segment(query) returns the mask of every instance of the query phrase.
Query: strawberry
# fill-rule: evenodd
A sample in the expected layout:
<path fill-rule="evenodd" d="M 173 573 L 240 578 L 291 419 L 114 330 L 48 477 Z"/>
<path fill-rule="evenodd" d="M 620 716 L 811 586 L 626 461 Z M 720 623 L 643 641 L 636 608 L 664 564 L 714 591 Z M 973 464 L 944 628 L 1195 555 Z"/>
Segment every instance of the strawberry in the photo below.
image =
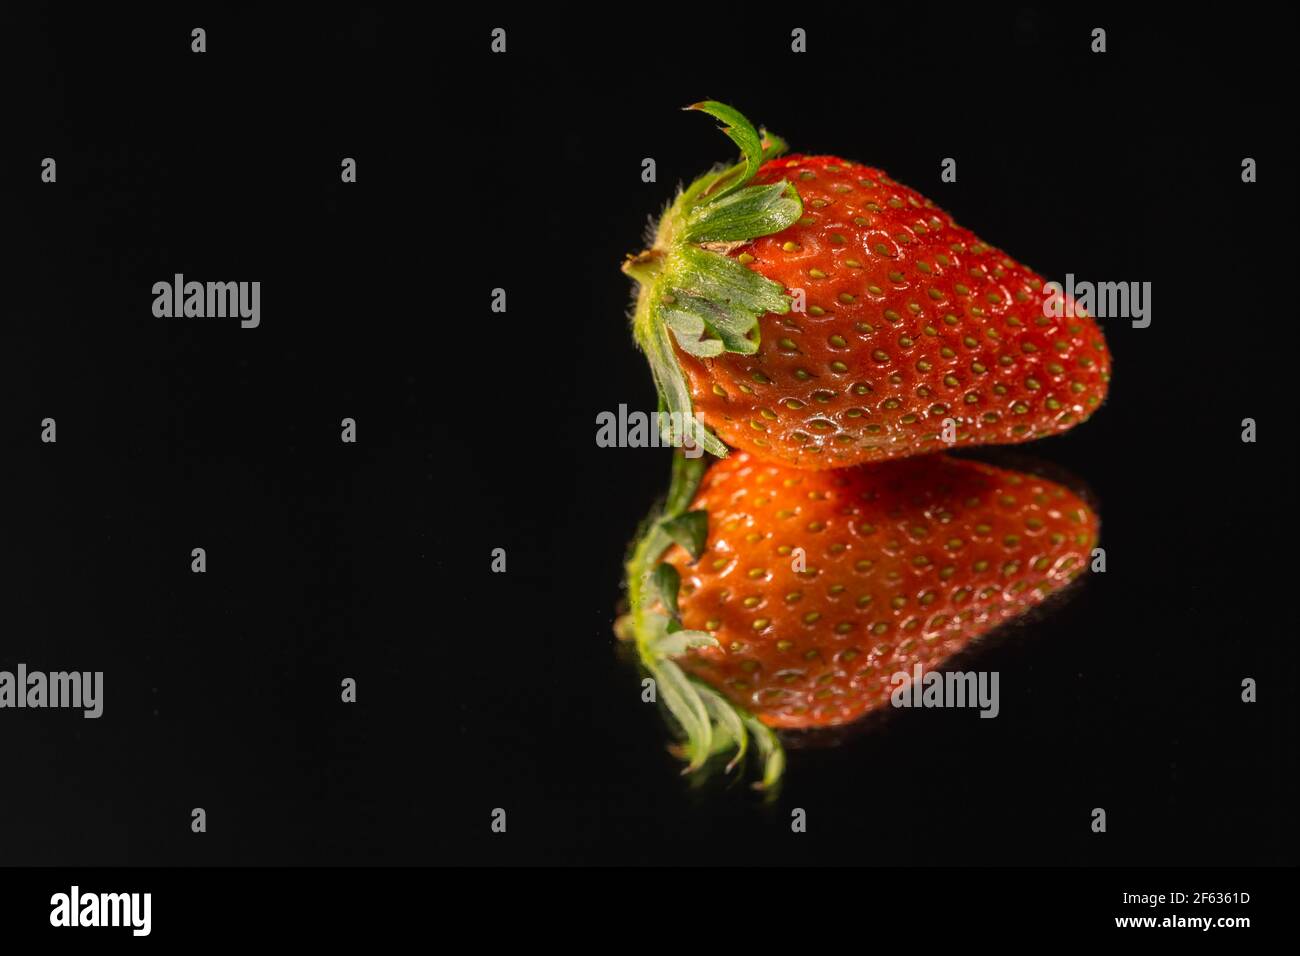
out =
<path fill-rule="evenodd" d="M 642 659 L 663 689 L 664 701 L 687 733 L 691 768 L 700 767 L 709 755 L 754 735 L 769 758 L 768 782 L 780 774 L 779 747 L 768 728 L 823 728 L 847 723 L 889 704 L 895 673 L 935 669 L 974 640 L 1034 606 L 1087 569 L 1098 534 L 1098 518 L 1080 498 L 1057 483 L 973 461 L 935 455 L 846 469 L 813 471 L 788 468 L 740 452 L 714 465 L 700 481 L 701 468 L 679 455 L 665 515 L 643 535 L 628 565 L 631 612 L 622 633 L 635 638 Z"/>
<path fill-rule="evenodd" d="M 756 130 L 736 110 L 714 101 L 691 106 L 717 117 L 745 155 L 740 165 L 706 174 L 680 193 L 658 224 L 652 248 L 626 260 L 623 269 L 639 283 L 633 331 L 651 366 L 663 411 L 679 413 L 675 442 L 696 439 L 715 455 L 726 455 L 725 443 L 761 458 L 809 469 L 841 467 L 967 445 L 1022 442 L 1065 430 L 1091 416 L 1106 395 L 1111 360 L 1098 325 L 1069 302 L 1048 310 L 1043 278 L 958 225 L 928 199 L 876 169 L 830 156 L 781 156 L 785 144 Z"/>

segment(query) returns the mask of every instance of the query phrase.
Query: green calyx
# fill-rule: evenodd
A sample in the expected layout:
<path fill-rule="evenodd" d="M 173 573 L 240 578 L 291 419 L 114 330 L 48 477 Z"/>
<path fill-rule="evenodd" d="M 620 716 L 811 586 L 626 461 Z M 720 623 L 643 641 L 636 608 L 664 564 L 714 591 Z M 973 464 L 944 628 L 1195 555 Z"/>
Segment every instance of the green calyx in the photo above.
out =
<path fill-rule="evenodd" d="M 632 328 L 637 342 L 649 360 L 658 395 L 665 437 L 673 445 L 697 443 L 710 453 L 725 458 L 727 446 L 695 420 L 689 389 L 674 347 L 704 360 L 727 353 L 754 354 L 760 343 L 758 319 L 765 313 L 787 314 L 791 306 L 784 289 L 725 254 L 736 245 L 784 230 L 802 216 L 802 202 L 793 184 L 784 180 L 766 185 L 749 185 L 763 161 L 785 152 L 786 144 L 778 138 L 755 129 L 741 113 L 722 103 L 705 101 L 686 108 L 705 112 L 724 122 L 723 132 L 741 148 L 742 162 L 706 173 L 681 192 L 658 223 L 652 248 L 625 260 L 623 270 L 640 284 Z"/>
<path fill-rule="evenodd" d="M 688 510 L 706 467 L 705 458 L 691 459 L 679 451 L 674 458 L 670 489 L 662 509 L 648 520 L 633 548 L 626 565 L 629 611 L 615 627 L 621 637 L 635 641 L 640 661 L 655 681 L 658 699 L 664 703 L 686 738 L 679 751 L 687 762 L 684 773 L 696 772 L 713 756 L 732 751 L 728 772 L 743 761 L 752 741 L 762 763 L 762 780 L 754 786 L 768 790 L 779 781 L 785 766 L 784 752 L 774 732 L 709 686 L 689 675 L 672 659 L 694 648 L 720 645 L 710 633 L 683 629 L 678 609 L 679 575 L 674 566 L 659 559 L 674 542 L 681 545 L 695 561 L 703 553 L 707 540 L 708 512 Z"/>

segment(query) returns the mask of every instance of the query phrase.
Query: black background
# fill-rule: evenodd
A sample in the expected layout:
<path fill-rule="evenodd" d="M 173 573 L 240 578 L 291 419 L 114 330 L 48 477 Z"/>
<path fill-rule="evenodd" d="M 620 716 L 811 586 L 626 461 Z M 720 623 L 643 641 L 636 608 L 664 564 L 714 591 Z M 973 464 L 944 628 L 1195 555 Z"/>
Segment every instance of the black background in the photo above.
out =
<path fill-rule="evenodd" d="M 464 24 L 356 8 L 281 21 L 215 8 L 126 22 L 119 14 L 6 14 L 5 317 L 0 354 L 4 491 L 2 668 L 104 670 L 105 716 L 93 722 L 67 711 L 0 712 L 0 863 L 29 865 L 467 863 L 1266 864 L 1295 862 L 1294 456 L 1292 442 L 1294 184 L 1283 26 L 1260 11 L 1232 24 L 1011 7 L 949 17 L 925 11 L 695 12 L 697 24 L 650 12 L 490 16 Z M 1002 673 L 1002 716 L 989 722 L 968 711 L 909 712 L 833 748 L 793 750 L 785 789 L 766 804 L 740 784 L 689 785 L 664 750 L 665 728 L 611 637 L 625 542 L 666 481 L 667 452 L 595 447 L 598 411 L 653 406 L 652 384 L 627 330 L 628 283 L 617 266 L 676 187 L 733 151 L 710 120 L 678 109 L 706 96 L 726 100 L 806 152 L 833 152 L 881 166 L 1047 277 L 1154 283 L 1152 327 L 1104 323 L 1115 364 L 1109 403 L 1085 426 L 1021 450 L 1084 481 L 1100 501 L 1108 572 L 986 650 L 979 667 Z M 262 323 L 153 317 L 151 285 L 178 272 L 192 279 L 262 281 Z M 1108 28 L 1108 53 L 1089 53 L 1091 27 Z M 339 183 L 341 157 L 357 158 L 359 183 Z M 808 29 L 809 53 L 788 52 L 792 27 Z M 508 29 L 508 54 L 488 52 L 494 26 Z M 339 702 L 341 678 L 357 678 L 359 703 Z M 39 182 L 42 157 L 58 159 L 58 184 Z M 191 27 L 207 28 L 208 53 L 189 52 Z M 358 420 L 358 444 L 338 441 L 343 416 Z M 1242 678 L 1259 680 L 1259 703 L 1240 703 Z M 508 550 L 508 574 L 489 573 L 492 548 Z M 1259 183 L 1240 182 L 1242 157 L 1258 159 Z M 58 444 L 39 442 L 43 417 L 58 419 Z M 208 573 L 190 573 L 191 548 L 207 548 Z M 508 314 L 489 311 L 492 288 L 508 289 Z M 508 810 L 508 834 L 489 832 L 492 808 Z M 945 156 L 958 159 L 958 183 L 938 181 Z M 208 833 L 190 833 L 192 807 L 207 809 Z M 790 834 L 792 808 L 808 811 L 808 833 Z M 1258 444 L 1239 441 L 1246 416 L 1259 421 Z M 1090 810 L 1101 806 L 1110 832 L 1091 833 Z M 645 156 L 657 159 L 658 184 L 639 178 Z"/>

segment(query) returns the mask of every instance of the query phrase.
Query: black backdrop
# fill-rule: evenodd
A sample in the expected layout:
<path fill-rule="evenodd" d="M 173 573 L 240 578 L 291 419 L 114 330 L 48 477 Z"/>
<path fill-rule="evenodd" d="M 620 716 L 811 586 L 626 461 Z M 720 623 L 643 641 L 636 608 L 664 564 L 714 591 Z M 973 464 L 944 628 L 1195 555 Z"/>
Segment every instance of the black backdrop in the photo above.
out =
<path fill-rule="evenodd" d="M 1295 625 L 1290 607 L 1296 476 L 1292 441 L 1294 177 L 1280 23 L 1179 21 L 1013 8 L 974 14 L 715 11 L 693 26 L 648 12 L 487 16 L 468 25 L 367 10 L 278 20 L 215 8 L 139 21 L 69 12 L 10 19 L 3 179 L 6 313 L 1 352 L 5 607 L 0 666 L 105 671 L 105 717 L 91 722 L 66 712 L 0 712 L 0 859 L 11 864 L 706 862 L 1248 864 L 1294 862 Z M 617 265 L 677 183 L 731 152 L 711 121 L 677 108 L 708 96 L 732 103 L 800 148 L 876 163 L 1044 274 L 1154 283 L 1152 327 L 1105 324 L 1116 366 L 1109 404 L 1084 427 L 1024 450 L 1084 480 L 1099 499 L 1109 566 L 1070 601 L 989 648 L 980 666 L 1003 673 L 1002 716 L 913 711 L 835 748 L 793 751 L 786 788 L 766 804 L 741 786 L 688 786 L 663 748 L 665 730 L 611 636 L 624 544 L 666 480 L 666 452 L 595 447 L 599 410 L 652 407 L 653 389 L 624 321 L 629 288 Z M 262 281 L 262 323 L 153 317 L 151 286 L 178 271 L 197 279 Z M 789 53 L 792 27 L 808 29 L 810 53 Z M 1107 27 L 1109 52 L 1088 52 L 1091 27 Z M 341 157 L 358 159 L 358 184 L 339 183 Z M 958 158 L 959 182 L 939 183 L 942 156 Z M 58 184 L 38 181 L 42 157 L 58 158 Z M 1242 677 L 1259 680 L 1259 703 L 1239 702 Z M 358 420 L 358 444 L 339 442 L 341 417 Z M 1241 157 L 1258 159 L 1259 183 L 1240 182 Z M 58 444 L 40 444 L 39 422 L 57 418 Z M 508 313 L 489 312 L 491 288 L 508 289 Z M 339 703 L 341 678 L 358 680 L 358 703 Z M 208 53 L 189 52 L 191 27 L 207 29 Z M 789 833 L 793 807 L 808 810 L 808 834 Z M 207 574 L 189 572 L 191 548 L 207 548 Z M 190 833 L 192 807 L 206 808 L 209 833 Z M 495 26 L 508 29 L 508 53 L 488 52 Z M 489 833 L 494 807 L 508 810 L 508 834 Z M 1109 833 L 1088 830 L 1095 806 L 1108 809 Z M 508 550 L 508 573 L 489 572 L 492 548 Z M 1238 439 L 1246 416 L 1259 420 L 1258 444 Z M 644 156 L 657 159 L 659 183 L 639 179 Z"/>

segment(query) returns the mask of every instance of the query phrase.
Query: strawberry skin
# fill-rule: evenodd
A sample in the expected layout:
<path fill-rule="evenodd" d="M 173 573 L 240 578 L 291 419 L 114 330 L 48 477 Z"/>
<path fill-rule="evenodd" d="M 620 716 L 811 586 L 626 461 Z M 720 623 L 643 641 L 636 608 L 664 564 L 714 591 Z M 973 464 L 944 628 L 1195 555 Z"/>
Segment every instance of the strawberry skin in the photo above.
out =
<path fill-rule="evenodd" d="M 1065 430 L 1089 417 L 1106 395 L 1111 360 L 1101 333 L 1092 317 L 1044 317 L 1043 278 L 980 240 L 915 191 L 892 181 L 882 171 L 826 156 L 790 156 L 766 162 L 753 180 L 759 185 L 786 179 L 794 183 L 803 201 L 803 215 L 795 225 L 729 252 L 750 268 L 787 288 L 806 290 L 806 313 L 764 314 L 758 353 L 701 359 L 679 352 L 697 409 L 724 442 L 764 458 L 804 468 L 830 468 L 944 449 L 942 421 L 954 421 L 954 446 L 1022 442 Z"/>
<path fill-rule="evenodd" d="M 742 452 L 714 465 L 704 477 L 690 508 L 708 513 L 708 540 L 697 561 L 676 544 L 662 556 L 680 575 L 679 609 L 682 627 L 712 635 L 717 645 L 695 647 L 676 657 L 681 668 L 771 728 L 815 728 L 844 724 L 890 703 L 892 674 L 915 667 L 936 668 L 977 638 L 1029 609 L 1087 569 L 1098 534 L 1098 518 L 1076 494 L 1045 479 L 941 455 L 833 471 L 799 470 L 761 462 Z"/>
<path fill-rule="evenodd" d="M 721 442 L 764 459 L 806 469 L 837 468 L 965 446 L 1023 442 L 1064 431 L 1088 418 L 1105 400 L 1111 359 L 1097 323 L 1068 304 L 1061 317 L 1046 316 L 1044 278 L 962 228 L 927 198 L 873 168 L 829 156 L 778 156 L 784 145 L 761 140 L 743 117 L 721 104 L 696 104 L 731 124 L 724 130 L 740 144 L 752 144 L 742 168 L 706 175 L 685 191 L 661 219 L 653 246 L 623 266 L 641 284 L 634 330 L 651 363 L 663 408 L 698 415 L 707 429 L 705 449 L 723 456 Z M 715 197 L 740 184 L 773 210 L 764 217 L 727 216 L 737 196 Z M 728 267 L 744 267 L 759 285 L 745 289 Z"/>

